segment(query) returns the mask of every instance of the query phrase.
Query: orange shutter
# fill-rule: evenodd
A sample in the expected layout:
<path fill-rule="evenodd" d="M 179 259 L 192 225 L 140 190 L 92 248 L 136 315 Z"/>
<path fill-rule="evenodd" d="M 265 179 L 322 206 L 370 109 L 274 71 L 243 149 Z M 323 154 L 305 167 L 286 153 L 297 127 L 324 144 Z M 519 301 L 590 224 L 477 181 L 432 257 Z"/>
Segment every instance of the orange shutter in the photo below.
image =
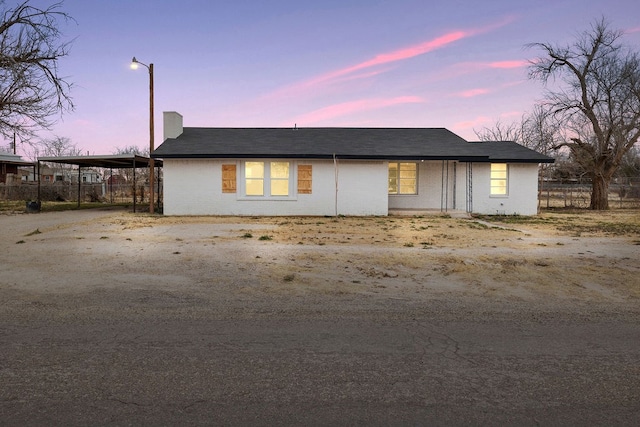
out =
<path fill-rule="evenodd" d="M 298 165 L 298 194 L 312 194 L 312 165 Z"/>
<path fill-rule="evenodd" d="M 222 193 L 236 193 L 236 164 L 222 164 Z"/>

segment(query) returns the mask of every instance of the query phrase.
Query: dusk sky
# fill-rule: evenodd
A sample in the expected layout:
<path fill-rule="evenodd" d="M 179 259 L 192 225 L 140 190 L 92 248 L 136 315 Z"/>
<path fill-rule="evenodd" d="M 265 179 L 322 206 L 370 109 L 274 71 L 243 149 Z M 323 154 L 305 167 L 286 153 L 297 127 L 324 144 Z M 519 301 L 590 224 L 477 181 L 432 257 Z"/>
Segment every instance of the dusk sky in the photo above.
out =
<path fill-rule="evenodd" d="M 168 1 L 154 0 L 65 0 L 61 9 L 77 21 L 62 25 L 65 37 L 74 40 L 70 55 L 60 62 L 61 73 L 76 85 L 72 93 L 76 107 L 49 132 L 42 132 L 41 137 L 69 137 L 85 154 L 112 154 L 118 147 L 131 146 L 148 147 L 148 74 L 145 68 L 129 69 L 132 56 L 145 64 L 154 63 L 155 93 L 156 147 L 162 142 L 162 111 L 179 111 L 184 117 L 185 127 L 316 127 L 445 127 L 469 140 L 477 139 L 474 132 L 499 120 L 505 123 L 520 119 L 543 94 L 542 84 L 527 78 L 527 62 L 541 53 L 524 45 L 534 42 L 568 43 L 600 17 L 608 18 L 613 28 L 627 31 L 623 41 L 640 51 L 640 2 L 636 0 L 486 0 L 482 1 L 370 0 L 245 0 L 223 1 L 199 0 Z M 31 3 L 44 8 L 55 1 L 36 0 Z"/>

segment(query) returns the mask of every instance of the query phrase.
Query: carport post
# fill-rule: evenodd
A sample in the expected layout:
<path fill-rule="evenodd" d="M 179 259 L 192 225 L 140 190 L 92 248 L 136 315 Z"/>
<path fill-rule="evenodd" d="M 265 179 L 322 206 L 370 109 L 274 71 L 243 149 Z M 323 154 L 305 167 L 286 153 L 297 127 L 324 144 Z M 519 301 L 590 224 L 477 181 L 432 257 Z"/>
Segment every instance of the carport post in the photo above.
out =
<path fill-rule="evenodd" d="M 78 190 L 77 203 L 77 207 L 80 208 L 81 200 L 80 191 L 81 193 L 81 167 L 79 163 L 78 165 Z"/>
<path fill-rule="evenodd" d="M 41 206 L 41 186 L 40 167 L 40 160 L 37 160 L 37 184 L 38 182 L 37 189 L 37 201 L 39 206 Z"/>
<path fill-rule="evenodd" d="M 110 194 L 110 203 L 113 204 L 113 168 L 110 168 L 109 188 Z"/>
<path fill-rule="evenodd" d="M 133 162 L 133 211 L 135 214 L 136 210 L 136 166 L 135 157 L 134 155 Z"/>

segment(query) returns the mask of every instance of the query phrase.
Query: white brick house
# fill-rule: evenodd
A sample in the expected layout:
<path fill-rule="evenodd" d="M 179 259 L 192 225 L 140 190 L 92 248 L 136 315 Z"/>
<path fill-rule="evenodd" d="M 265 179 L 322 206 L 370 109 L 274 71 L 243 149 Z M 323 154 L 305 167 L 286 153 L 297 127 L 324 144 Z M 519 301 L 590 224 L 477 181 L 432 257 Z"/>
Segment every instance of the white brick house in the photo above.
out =
<path fill-rule="evenodd" d="M 553 159 L 512 142 L 471 143 L 443 128 L 183 128 L 181 115 L 174 112 L 164 112 L 164 141 L 151 155 L 164 161 L 164 214 L 169 215 L 387 215 L 393 211 L 444 210 L 458 210 L 476 213 L 533 215 L 537 213 L 539 163 L 552 163 Z"/>

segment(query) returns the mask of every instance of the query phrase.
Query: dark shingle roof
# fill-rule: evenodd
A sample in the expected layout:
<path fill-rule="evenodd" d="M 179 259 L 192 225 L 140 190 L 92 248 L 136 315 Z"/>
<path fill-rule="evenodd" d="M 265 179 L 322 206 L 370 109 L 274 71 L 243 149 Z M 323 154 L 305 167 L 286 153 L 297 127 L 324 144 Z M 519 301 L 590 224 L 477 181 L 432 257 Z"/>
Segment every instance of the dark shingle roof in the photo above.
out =
<path fill-rule="evenodd" d="M 541 163 L 553 163 L 554 159 L 536 151 L 530 149 L 513 141 L 489 141 L 485 142 L 469 142 L 469 148 L 477 150 L 478 153 L 483 153 L 489 156 L 489 161 L 496 162 L 518 162 Z"/>
<path fill-rule="evenodd" d="M 178 138 L 165 140 L 153 153 L 153 158 L 290 158 L 329 159 L 335 156 L 342 159 L 383 160 L 392 160 L 396 159 L 417 160 L 425 159 L 438 160 L 491 161 L 491 151 L 495 151 L 497 156 L 504 152 L 507 147 L 496 147 L 492 144 L 471 144 L 445 128 L 244 128 L 190 128 L 186 127 Z M 510 161 L 529 162 L 549 162 L 553 160 L 523 147 L 524 151 L 515 148 L 508 151 L 516 156 Z M 509 145 L 516 143 L 499 143 Z"/>

